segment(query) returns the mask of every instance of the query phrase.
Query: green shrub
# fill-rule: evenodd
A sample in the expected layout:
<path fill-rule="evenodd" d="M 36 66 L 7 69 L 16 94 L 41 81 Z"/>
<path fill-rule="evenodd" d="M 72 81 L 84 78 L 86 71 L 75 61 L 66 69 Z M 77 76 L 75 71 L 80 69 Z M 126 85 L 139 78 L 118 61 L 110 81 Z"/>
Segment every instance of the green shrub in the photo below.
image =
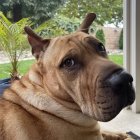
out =
<path fill-rule="evenodd" d="M 119 49 L 123 50 L 123 29 L 122 29 L 120 34 L 119 41 Z"/>
<path fill-rule="evenodd" d="M 18 69 L 18 62 L 20 57 L 21 57 L 27 46 L 27 40 L 25 35 L 24 34 L 24 28 L 26 25 L 30 25 L 31 23 L 28 18 L 24 18 L 19 21 L 15 23 L 10 22 L 4 15 L 1 11 L 0 13 L 0 45 L 1 49 L 7 56 L 8 57 L 11 64 L 10 72 L 11 78 L 15 79 L 16 78 L 19 76 Z"/>
<path fill-rule="evenodd" d="M 39 26 L 37 27 L 39 28 L 35 29 L 35 31 L 40 33 L 41 36 L 45 37 L 50 38 L 62 35 L 68 34 L 75 31 L 79 27 L 81 20 L 77 19 L 79 18 L 74 18 L 74 17 L 70 19 L 66 17 L 63 15 L 57 15 L 55 16 L 49 20 L 48 20 Z"/>
<path fill-rule="evenodd" d="M 49 20 L 48 20 L 45 22 L 41 24 L 41 25 L 34 29 L 36 31 L 34 32 L 40 33 L 38 34 L 44 37 L 50 38 L 62 35 L 65 35 L 73 32 L 77 30 L 78 28 L 79 30 L 80 23 L 83 21 L 80 19 L 75 17 L 69 18 L 64 15 L 57 15 L 55 16 Z M 96 29 L 96 24 L 93 24 L 90 28 L 90 33 L 93 34 L 93 33 Z"/>
<path fill-rule="evenodd" d="M 98 29 L 96 33 L 96 38 L 99 39 L 105 46 L 105 35 L 103 30 L 102 29 Z"/>

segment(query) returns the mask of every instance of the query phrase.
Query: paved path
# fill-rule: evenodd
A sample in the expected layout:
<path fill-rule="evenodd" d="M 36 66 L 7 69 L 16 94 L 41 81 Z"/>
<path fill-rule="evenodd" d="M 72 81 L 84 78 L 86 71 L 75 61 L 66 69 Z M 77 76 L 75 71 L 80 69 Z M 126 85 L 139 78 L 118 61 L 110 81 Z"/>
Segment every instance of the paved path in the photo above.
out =
<path fill-rule="evenodd" d="M 30 51 L 24 51 L 23 54 L 19 60 L 23 60 L 32 59 L 34 58 L 31 53 Z M 7 56 L 8 55 L 5 55 L 1 50 L 0 53 L 0 64 L 7 63 L 9 62 L 9 60 Z"/>
<path fill-rule="evenodd" d="M 118 116 L 114 119 L 108 122 L 102 123 L 104 122 L 100 122 L 101 128 L 111 131 L 114 131 L 127 132 L 131 131 L 136 134 L 140 136 L 140 114 L 137 114 L 133 112 L 130 110 L 125 109 L 123 110 L 122 110 Z"/>

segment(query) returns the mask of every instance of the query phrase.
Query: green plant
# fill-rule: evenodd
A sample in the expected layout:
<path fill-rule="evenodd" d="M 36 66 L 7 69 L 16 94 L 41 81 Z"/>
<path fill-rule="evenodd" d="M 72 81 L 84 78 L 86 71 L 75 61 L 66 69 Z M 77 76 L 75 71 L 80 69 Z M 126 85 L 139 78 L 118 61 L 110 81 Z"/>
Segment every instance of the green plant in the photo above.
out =
<path fill-rule="evenodd" d="M 103 29 L 98 29 L 96 33 L 96 38 L 99 39 L 105 46 L 105 37 Z"/>
<path fill-rule="evenodd" d="M 67 1 L 65 0 L 32 0 L 0 0 L 0 11 L 4 11 L 3 12 L 7 18 L 9 18 L 11 21 L 16 22 L 26 17 L 30 17 L 32 21 L 34 21 L 36 25 L 40 25 L 41 24 L 45 21 L 51 18 L 57 12 L 55 11 Z"/>
<path fill-rule="evenodd" d="M 123 50 L 123 29 L 122 29 L 120 34 L 119 41 L 119 49 Z"/>
<path fill-rule="evenodd" d="M 60 22 L 58 21 L 61 19 L 57 18 L 53 18 L 43 23 L 33 30 L 43 37 L 51 38 L 54 37 L 61 35 L 67 34 L 66 30 L 62 27 L 64 26 L 60 26 Z"/>
<path fill-rule="evenodd" d="M 52 19 L 48 20 L 36 28 L 34 30 L 42 36 L 49 38 L 58 36 L 63 35 L 65 35 L 71 33 L 75 31 L 79 28 L 80 24 L 83 21 L 80 19 L 75 17 L 69 18 L 64 15 L 60 14 L 59 15 L 55 15 Z M 90 33 L 93 34 L 93 33 L 96 29 L 97 24 L 93 24 L 95 25 L 92 25 L 90 29 Z"/>
<path fill-rule="evenodd" d="M 79 27 L 81 20 L 77 19 L 79 18 L 74 18 L 74 17 L 70 19 L 66 17 L 63 15 L 57 15 L 55 16 L 51 19 L 45 22 L 39 26 L 34 30 L 39 33 L 40 33 L 41 36 L 54 37 L 61 35 L 64 35 L 75 31 Z"/>
<path fill-rule="evenodd" d="M 26 40 L 27 42 L 26 36 L 22 33 L 24 33 L 24 30 L 23 30 L 26 25 L 30 25 L 31 24 L 28 18 L 25 18 L 15 23 L 11 23 L 4 15 L 1 11 L 0 14 L 0 46 L 2 51 L 7 55 L 9 59 L 11 64 L 10 73 L 12 79 L 18 78 L 19 74 L 18 71 L 18 67 L 19 59 L 21 56 L 26 47 Z"/>
<path fill-rule="evenodd" d="M 85 13 L 94 12 L 96 13 L 98 17 L 95 22 L 103 26 L 103 25 L 107 23 L 111 23 L 117 26 L 121 23 L 122 23 L 123 19 L 123 4 L 122 0 L 67 0 L 66 3 L 59 8 L 58 13 L 64 14 L 65 16 L 70 18 L 74 17 L 81 18 L 85 17 Z M 110 5 L 111 3 L 111 7 Z"/>
<path fill-rule="evenodd" d="M 96 38 L 99 39 L 105 46 L 105 35 L 103 29 L 98 29 L 96 32 Z"/>

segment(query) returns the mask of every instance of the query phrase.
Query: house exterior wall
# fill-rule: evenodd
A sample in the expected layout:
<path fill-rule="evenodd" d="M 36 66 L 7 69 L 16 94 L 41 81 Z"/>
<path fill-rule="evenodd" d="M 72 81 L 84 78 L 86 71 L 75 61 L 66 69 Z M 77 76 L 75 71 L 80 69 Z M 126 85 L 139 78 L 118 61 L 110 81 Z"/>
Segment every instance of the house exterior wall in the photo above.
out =
<path fill-rule="evenodd" d="M 109 49 L 119 49 L 119 43 L 120 33 L 122 29 L 120 28 L 105 27 L 101 28 L 103 29 L 105 36 L 105 42 L 106 40 L 105 45 L 108 50 Z"/>
<path fill-rule="evenodd" d="M 115 49 L 119 49 L 119 42 L 120 34 L 122 29 L 121 28 L 117 28 L 116 26 L 116 28 L 108 27 L 99 27 L 99 29 L 103 29 L 105 36 L 105 45 L 106 49 L 113 49 L 111 50 Z M 92 34 L 95 36 L 96 33 Z"/>

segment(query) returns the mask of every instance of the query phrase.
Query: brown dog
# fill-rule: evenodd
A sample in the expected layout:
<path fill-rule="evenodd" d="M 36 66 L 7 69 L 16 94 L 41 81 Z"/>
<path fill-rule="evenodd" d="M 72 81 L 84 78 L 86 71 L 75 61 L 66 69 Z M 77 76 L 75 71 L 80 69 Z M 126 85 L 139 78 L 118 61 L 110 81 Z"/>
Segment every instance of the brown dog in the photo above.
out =
<path fill-rule="evenodd" d="M 133 78 L 119 66 L 108 60 L 104 46 L 96 39 L 88 34 L 88 29 L 95 17 L 95 13 L 90 13 L 85 18 L 78 31 L 72 34 L 51 39 L 43 39 L 35 34 L 30 28 L 26 27 L 25 30 L 28 35 L 28 40 L 32 47 L 32 54 L 36 57 L 37 61 L 31 68 L 28 73 L 19 80 L 16 80 L 11 86 L 11 87 L 4 92 L 3 96 L 0 100 L 0 140 L 118 140 L 131 139 L 125 134 L 119 134 L 108 132 L 101 132 L 97 121 L 108 121 L 114 118 L 125 106 L 130 105 L 134 102 L 134 91 L 132 85 Z"/>

